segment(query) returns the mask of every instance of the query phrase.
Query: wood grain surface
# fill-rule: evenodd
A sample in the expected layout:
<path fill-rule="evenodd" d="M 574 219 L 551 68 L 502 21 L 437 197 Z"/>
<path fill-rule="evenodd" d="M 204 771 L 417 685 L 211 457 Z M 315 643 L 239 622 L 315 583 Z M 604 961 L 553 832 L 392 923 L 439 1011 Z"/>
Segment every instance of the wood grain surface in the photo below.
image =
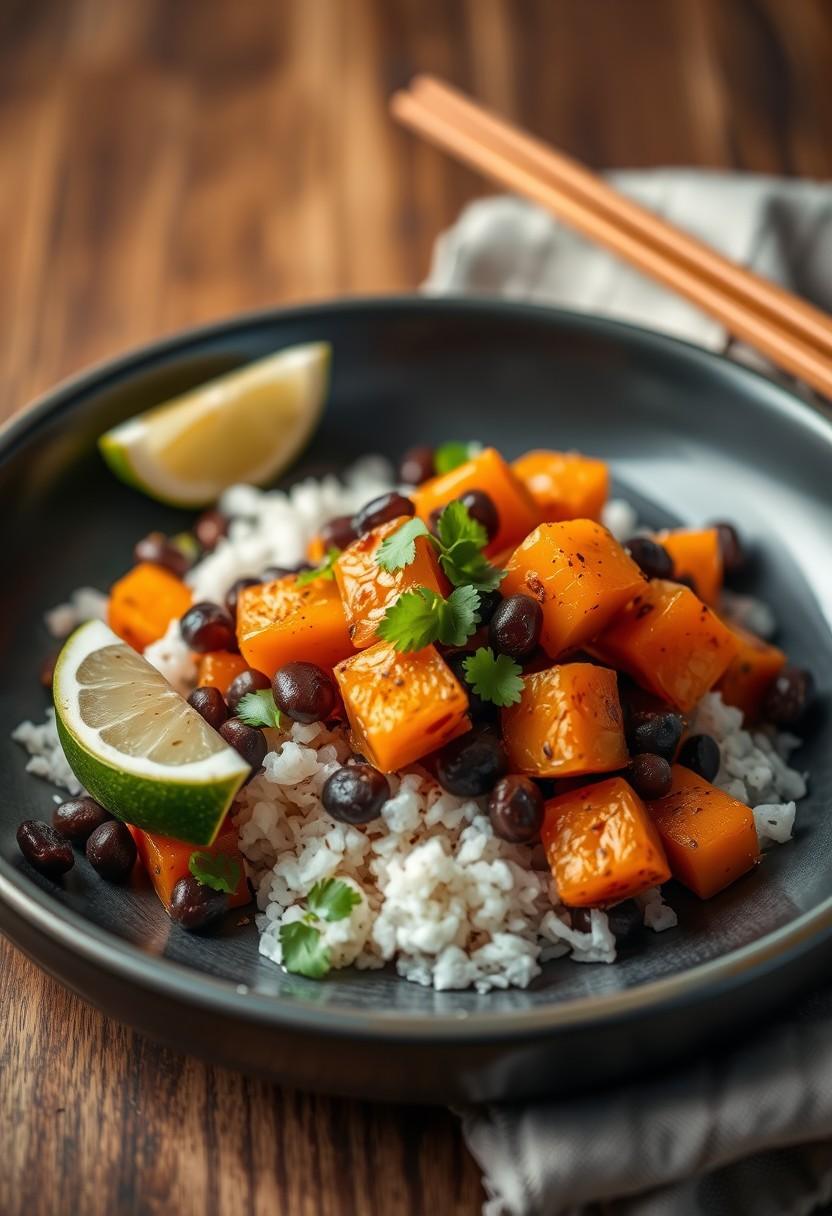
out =
<path fill-rule="evenodd" d="M 484 185 L 392 127 L 384 111 L 387 94 L 419 69 L 442 73 L 597 167 L 694 164 L 821 177 L 832 177 L 832 7 L 821 0 L 0 0 L 0 419 L 73 370 L 149 338 L 242 309 L 342 293 L 411 290 L 425 273 L 434 237 Z M 474 1216 L 482 1201 L 478 1171 L 464 1149 L 454 1118 L 443 1111 L 379 1107 L 299 1095 L 171 1054 L 81 1004 L 4 943 L 0 945 L 0 1212 L 5 1216 L 178 1216 L 184 1214 Z"/>

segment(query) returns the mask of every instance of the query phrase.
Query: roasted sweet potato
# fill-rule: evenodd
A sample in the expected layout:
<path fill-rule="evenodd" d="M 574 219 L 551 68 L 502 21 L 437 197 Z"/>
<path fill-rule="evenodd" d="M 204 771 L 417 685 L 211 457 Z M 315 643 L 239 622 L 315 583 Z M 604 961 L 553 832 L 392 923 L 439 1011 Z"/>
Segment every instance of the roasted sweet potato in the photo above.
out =
<path fill-rule="evenodd" d="M 441 570 L 433 545 L 424 536 L 415 540 L 416 558 L 408 566 L 390 573 L 377 565 L 376 556 L 383 541 L 406 522 L 406 516 L 381 525 L 360 538 L 342 552 L 334 567 L 336 580 L 342 599 L 350 636 L 355 647 L 359 649 L 370 645 L 377 640 L 377 626 L 387 610 L 403 592 L 418 586 L 425 586 L 442 595 L 449 593 L 450 585 Z"/>
<path fill-rule="evenodd" d="M 307 560 L 314 565 L 318 565 L 322 561 L 326 554 L 323 539 L 318 535 L 311 538 L 307 545 Z"/>
<path fill-rule="evenodd" d="M 659 532 L 656 537 L 670 555 L 674 563 L 674 577 L 684 580 L 690 579 L 698 597 L 711 607 L 718 602 L 723 583 L 723 561 L 717 528 L 703 529 L 678 529 Z"/>
<path fill-rule="evenodd" d="M 591 646 L 592 651 L 605 662 L 628 673 L 645 688 L 684 711 L 689 710 L 720 678 L 737 652 L 737 643 L 730 631 L 690 589 L 675 583 L 653 579 Z"/>
<path fill-rule="evenodd" d="M 588 663 L 574 662 L 526 675 L 521 702 L 502 710 L 503 735 L 512 768 L 532 776 L 553 777 L 609 772 L 623 767 L 628 759 L 615 671 Z"/>
<path fill-rule="evenodd" d="M 379 642 L 335 666 L 335 674 L 344 702 L 356 749 L 383 771 L 393 771 L 411 764 L 471 728 L 467 716 L 468 696 L 436 649 L 431 645 L 418 652 L 399 654 L 387 642 Z"/>
<path fill-rule="evenodd" d="M 217 651 L 204 654 L 199 656 L 197 664 L 197 684 L 202 687 L 211 686 L 216 688 L 225 696 L 229 686 L 236 676 L 248 668 L 248 662 L 240 655 L 225 651 Z"/>
<path fill-rule="evenodd" d="M 753 867 L 759 861 L 759 846 L 752 813 L 749 808 L 682 766 L 674 765 L 671 792 L 663 798 L 649 804 L 649 810 L 659 834 L 674 876 L 701 898 L 706 899 L 719 892 Z"/>
<path fill-rule="evenodd" d="M 540 643 L 552 659 L 582 645 L 601 632 L 622 609 L 647 585 L 643 574 L 618 542 L 598 523 L 583 518 L 565 522 L 544 524 L 535 529 L 515 551 L 508 563 L 506 576 L 501 586 L 502 595 L 523 594 L 538 600 L 542 608 L 544 620 Z"/>
<path fill-rule="evenodd" d="M 164 635 L 171 621 L 183 616 L 192 603 L 192 592 L 180 579 L 163 567 L 154 563 L 144 562 L 137 565 L 112 586 L 108 606 L 108 623 L 115 633 L 136 650 L 141 651 Z"/>
<path fill-rule="evenodd" d="M 533 450 L 513 462 L 512 469 L 531 494 L 540 509 L 543 520 L 554 522 L 578 518 L 600 519 L 601 512 L 609 493 L 609 468 L 603 461 L 586 457 L 578 453 L 543 450 Z"/>
<path fill-rule="evenodd" d="M 671 875 L 657 831 L 643 802 L 623 778 L 613 777 L 563 794 L 547 801 L 541 837 L 560 898 L 569 907 L 605 907 L 636 895 L 649 887 L 663 884 Z"/>
<path fill-rule="evenodd" d="M 721 693 L 724 702 L 742 710 L 746 722 L 753 723 L 760 719 L 762 701 L 772 683 L 786 663 L 786 655 L 777 648 L 737 625 L 727 624 L 737 643 L 739 649 L 716 687 Z"/>
<path fill-rule="evenodd" d="M 428 480 L 411 493 L 418 515 L 427 522 L 432 512 L 464 494 L 468 490 L 478 489 L 487 493 L 493 501 L 499 516 L 499 528 L 487 551 L 491 556 L 518 542 L 529 533 L 540 520 L 540 512 L 532 497 L 500 454 L 494 448 L 487 448 L 468 461 L 449 472 Z"/>
<path fill-rule="evenodd" d="M 243 860 L 237 845 L 238 830 L 228 819 L 211 846 L 197 846 L 157 834 L 150 833 L 129 825 L 141 860 L 162 903 L 169 910 L 172 891 L 178 881 L 189 873 L 189 860 L 194 851 L 211 855 L 226 854 L 239 865 L 240 878 L 235 891 L 229 898 L 229 906 L 233 908 L 248 904 L 252 897 L 245 875 Z"/>
<path fill-rule="evenodd" d="M 312 661 L 325 668 L 330 668 L 353 652 L 340 595 L 334 581 L 318 578 L 299 587 L 296 576 L 292 575 L 269 583 L 246 588 L 240 593 L 237 611 L 237 633 L 240 649 L 248 665 L 271 677 L 278 668 L 291 660 Z"/>

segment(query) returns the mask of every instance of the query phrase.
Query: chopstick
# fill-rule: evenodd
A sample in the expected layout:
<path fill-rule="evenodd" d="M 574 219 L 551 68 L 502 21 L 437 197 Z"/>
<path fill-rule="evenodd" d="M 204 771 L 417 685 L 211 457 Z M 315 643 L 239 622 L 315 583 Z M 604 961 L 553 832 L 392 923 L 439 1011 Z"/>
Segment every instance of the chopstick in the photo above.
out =
<path fill-rule="evenodd" d="M 566 223 L 683 296 L 720 321 L 730 333 L 756 347 L 772 361 L 832 398 L 832 318 L 781 288 L 744 269 L 621 195 L 583 166 L 514 127 L 438 80 L 419 76 L 408 91 L 398 92 L 391 101 L 392 112 L 398 120 L 501 185 L 541 204 Z"/>

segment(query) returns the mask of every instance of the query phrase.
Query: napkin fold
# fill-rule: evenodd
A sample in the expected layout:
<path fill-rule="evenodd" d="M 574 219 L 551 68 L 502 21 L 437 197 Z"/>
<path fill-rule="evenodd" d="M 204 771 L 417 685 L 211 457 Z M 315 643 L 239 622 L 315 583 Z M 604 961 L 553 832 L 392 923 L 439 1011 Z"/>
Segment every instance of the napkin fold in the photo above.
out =
<path fill-rule="evenodd" d="M 463 1113 L 463 1130 L 468 1146 L 482 1168 L 487 1195 L 484 1216 L 806 1216 L 832 1199 L 832 991 L 806 999 L 773 1027 L 758 1033 L 728 1058 L 700 1059 L 655 1079 L 571 1099 L 475 1108 Z M 721 326 L 679 298 L 555 222 L 547 213 L 510 196 L 475 201 L 438 241 L 425 290 L 431 293 L 484 294 L 555 304 L 642 324 L 760 366 L 755 353 L 731 341 Z M 684 170 L 610 174 L 618 188 L 731 257 L 832 312 L 832 184 Z"/>

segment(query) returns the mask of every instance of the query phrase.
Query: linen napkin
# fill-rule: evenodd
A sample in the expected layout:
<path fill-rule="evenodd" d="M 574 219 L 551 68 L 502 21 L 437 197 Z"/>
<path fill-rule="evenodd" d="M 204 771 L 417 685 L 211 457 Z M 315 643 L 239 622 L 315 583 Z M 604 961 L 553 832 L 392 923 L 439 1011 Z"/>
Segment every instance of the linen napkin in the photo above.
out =
<path fill-rule="evenodd" d="M 698 1059 L 656 1079 L 568 1100 L 476 1108 L 462 1113 L 466 1142 L 482 1168 L 487 1195 L 484 1216 L 780 1216 L 807 1216 L 832 1198 L 832 991 L 808 998 L 772 1028 L 758 1033 L 728 1059 Z M 751 362 L 759 362 L 754 353 L 733 343 L 719 324 L 557 223 L 547 213 L 509 196 L 475 201 L 438 241 L 425 290 L 432 293 L 478 293 L 550 303 L 639 323 Z M 832 312 L 832 184 L 682 170 L 611 174 L 614 185 L 730 256 Z"/>

